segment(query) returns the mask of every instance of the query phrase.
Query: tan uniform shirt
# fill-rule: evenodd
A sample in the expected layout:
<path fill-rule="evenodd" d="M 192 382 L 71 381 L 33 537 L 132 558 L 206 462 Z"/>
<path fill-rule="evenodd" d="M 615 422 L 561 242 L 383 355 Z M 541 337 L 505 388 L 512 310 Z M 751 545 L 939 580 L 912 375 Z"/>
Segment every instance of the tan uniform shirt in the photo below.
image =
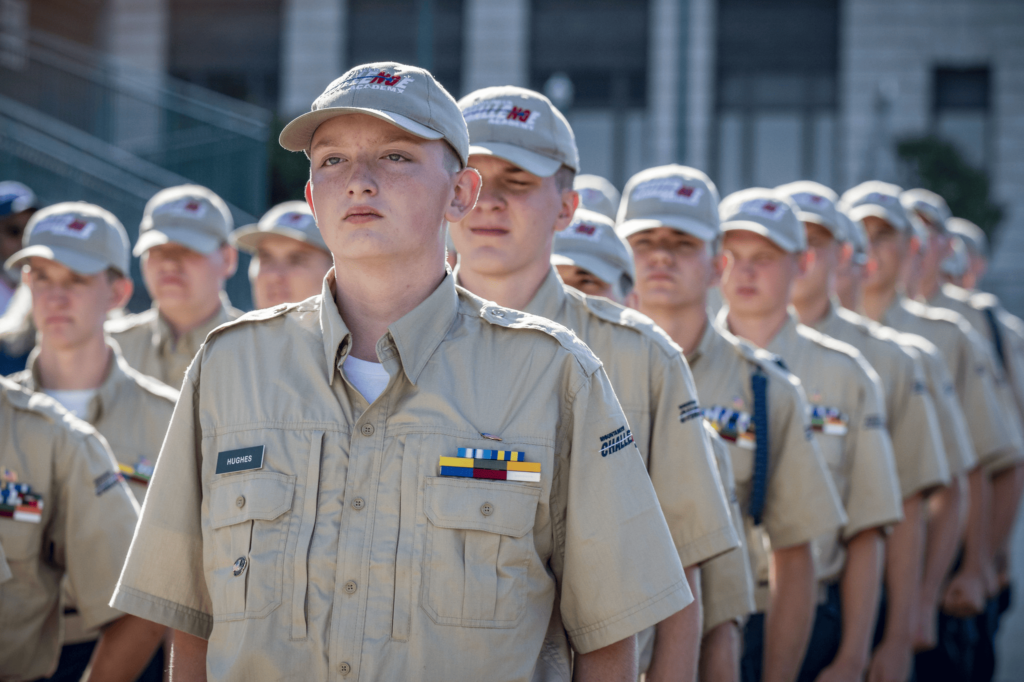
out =
<path fill-rule="evenodd" d="M 823 584 L 838 580 L 845 565 L 846 555 L 844 543 L 861 531 L 887 526 L 902 520 L 902 503 L 890 438 L 886 429 L 883 392 L 877 375 L 857 350 L 800 324 L 792 314 L 766 349 L 778 355 L 803 384 L 812 410 L 812 427 L 847 514 L 847 523 L 841 531 L 820 535 L 813 544 L 817 576 Z M 724 326 L 728 310 L 724 308 L 720 319 Z"/>
<path fill-rule="evenodd" d="M 646 316 L 602 298 L 590 297 L 563 285 L 553 266 L 525 312 L 557 322 L 573 331 L 601 359 L 651 477 L 683 565 L 693 566 L 740 545 L 732 524 L 728 503 L 703 426 L 693 379 L 680 347 Z"/>
<path fill-rule="evenodd" d="M 105 328 L 108 334 L 117 342 L 125 359 L 131 367 L 145 375 L 151 376 L 177 390 L 181 385 L 187 368 L 210 332 L 217 327 L 238 317 L 243 313 L 229 305 L 226 295 L 221 292 L 222 305 L 214 316 L 204 323 L 176 340 L 170 326 L 155 307 L 143 312 L 108 321 Z"/>
<path fill-rule="evenodd" d="M 709 319 L 697 348 L 687 354 L 706 417 L 728 443 L 738 503 L 743 514 L 758 611 L 765 611 L 769 606 L 769 558 L 765 545 L 780 549 L 807 543 L 822 535 L 833 533 L 847 521 L 841 503 L 816 442 L 811 435 L 808 406 L 798 380 L 776 364 L 773 357 L 713 325 Z M 762 526 L 755 527 L 749 514 L 754 466 L 756 434 L 753 427 L 753 398 L 751 375 L 759 371 L 766 375 L 769 424 L 769 464 Z"/>
<path fill-rule="evenodd" d="M 23 507 L 14 517 L 0 516 L 0 542 L 13 578 L 0 584 L 0 680 L 32 680 L 50 675 L 56 669 L 61 645 L 60 585 L 65 573 L 81 598 L 78 609 L 88 627 L 99 627 L 123 615 L 108 606 L 137 522 L 138 508 L 126 484 L 117 475 L 117 465 L 102 439 L 86 422 L 73 418 L 46 395 L 31 394 L 5 378 L 0 378 L 0 473 L 30 486 L 30 493 L 41 496 L 42 508 L 38 516 Z M 22 502 L 27 506 L 30 497 L 24 494 Z"/>
<path fill-rule="evenodd" d="M 816 331 L 848 344 L 860 351 L 879 377 L 884 391 L 887 421 L 903 499 L 925 492 L 949 483 L 949 470 L 934 405 L 928 391 L 926 379 L 921 361 L 893 340 L 885 338 L 874 329 L 877 325 L 833 302 L 827 315 L 813 327 Z"/>
<path fill-rule="evenodd" d="M 619 641 L 676 613 L 693 600 L 647 472 L 600 362 L 571 332 L 551 322 L 489 304 L 459 288 L 449 275 L 423 303 L 391 326 L 375 347 L 391 382 L 370 406 L 340 371 L 352 340 L 333 300 L 334 271 L 328 273 L 321 297 L 255 312 L 211 335 L 190 369 L 148 492 L 143 517 L 113 602 L 119 609 L 209 639 L 207 667 L 210 680 L 279 680 L 301 669 L 303 680 L 484 679 L 488 680 L 569 679 L 569 639 L 578 652 L 589 652 Z M 515 451 L 541 466 L 540 482 L 441 477 L 439 457 L 456 456 L 458 447 Z M 229 462 L 248 469 L 217 474 Z"/>
<path fill-rule="evenodd" d="M 950 372 L 965 416 L 979 464 L 989 468 L 1007 460 L 1012 461 L 1021 456 L 1021 444 L 1007 424 L 988 353 L 983 341 L 964 318 L 951 311 L 926 306 L 897 296 L 881 322 L 896 329 L 925 337 L 939 348 Z"/>
<path fill-rule="evenodd" d="M 106 377 L 89 404 L 87 413 L 81 417 L 104 436 L 120 466 L 120 470 L 139 504 L 143 502 L 149 478 L 155 465 L 179 392 L 129 367 L 117 348 L 111 344 L 112 357 Z M 8 377 L 30 391 L 41 391 L 37 363 L 39 351 L 38 347 L 30 354 L 27 369 Z"/>

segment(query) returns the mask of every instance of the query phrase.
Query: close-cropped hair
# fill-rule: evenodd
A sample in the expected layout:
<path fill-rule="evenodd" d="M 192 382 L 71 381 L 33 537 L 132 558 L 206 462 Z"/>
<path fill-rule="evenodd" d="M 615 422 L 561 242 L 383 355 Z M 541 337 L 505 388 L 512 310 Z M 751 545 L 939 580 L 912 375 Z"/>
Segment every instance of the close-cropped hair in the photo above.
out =
<path fill-rule="evenodd" d="M 561 192 L 572 189 L 576 172 L 567 166 L 563 165 L 555 172 L 554 177 L 557 189 Z"/>
<path fill-rule="evenodd" d="M 120 279 L 126 278 L 128 276 L 119 270 L 113 267 L 108 267 L 105 271 L 108 283 L 113 283 Z"/>

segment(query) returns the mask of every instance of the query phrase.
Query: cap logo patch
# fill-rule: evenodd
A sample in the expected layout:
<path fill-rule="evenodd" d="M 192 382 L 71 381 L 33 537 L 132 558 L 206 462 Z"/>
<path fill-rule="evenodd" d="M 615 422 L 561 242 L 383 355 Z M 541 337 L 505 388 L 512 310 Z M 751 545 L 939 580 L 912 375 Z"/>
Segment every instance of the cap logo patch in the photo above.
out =
<path fill-rule="evenodd" d="M 278 223 L 280 226 L 298 229 L 304 229 L 312 225 L 314 221 L 313 216 L 308 214 L 296 212 L 292 212 L 283 215 Z"/>
<path fill-rule="evenodd" d="M 41 232 L 49 232 L 56 235 L 85 240 L 96 230 L 96 222 L 87 222 L 73 215 L 55 215 L 40 221 L 33 230 L 33 234 Z"/>
<path fill-rule="evenodd" d="M 582 222 L 565 231 L 562 236 L 566 238 L 579 239 L 583 239 L 589 241 L 600 241 L 601 236 L 598 225 Z"/>
<path fill-rule="evenodd" d="M 810 204 L 816 206 L 820 206 L 826 203 L 826 198 L 820 195 L 807 192 L 793 194 L 791 198 L 799 204 Z"/>
<path fill-rule="evenodd" d="M 876 192 L 872 192 L 865 197 L 859 204 L 875 204 L 884 206 L 890 204 L 894 201 L 893 197 Z"/>
<path fill-rule="evenodd" d="M 313 110 L 319 109 L 327 105 L 327 100 L 332 100 L 340 91 L 349 90 L 361 90 L 365 89 L 380 90 L 399 93 L 404 92 L 409 83 L 415 80 L 410 74 L 400 75 L 383 70 L 368 68 L 360 71 L 326 91 L 314 103 Z"/>
<path fill-rule="evenodd" d="M 172 215 L 196 219 L 200 219 L 207 213 L 207 205 L 203 202 L 199 201 L 195 199 L 186 197 L 160 206 L 153 210 L 153 215 Z"/>
<path fill-rule="evenodd" d="M 787 211 L 785 204 L 771 200 L 757 199 L 746 201 L 740 208 L 741 212 L 775 221 L 779 221 Z"/>
<path fill-rule="evenodd" d="M 469 106 L 462 112 L 467 123 L 474 121 L 483 121 L 490 125 L 506 125 L 532 131 L 535 127 L 536 122 L 541 115 L 539 111 L 526 109 L 515 104 L 510 100 L 489 100 Z"/>
<path fill-rule="evenodd" d="M 701 187 L 688 184 L 678 179 L 672 178 L 659 178 L 640 183 L 633 191 L 630 198 L 634 201 L 652 199 L 691 206 L 697 206 L 705 190 Z"/>

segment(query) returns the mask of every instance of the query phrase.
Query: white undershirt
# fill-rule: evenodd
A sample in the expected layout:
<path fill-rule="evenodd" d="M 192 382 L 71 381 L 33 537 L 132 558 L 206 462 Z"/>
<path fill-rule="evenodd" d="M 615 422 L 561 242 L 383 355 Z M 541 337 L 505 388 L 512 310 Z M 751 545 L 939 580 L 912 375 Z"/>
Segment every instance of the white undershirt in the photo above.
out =
<path fill-rule="evenodd" d="M 385 389 L 390 379 L 389 375 L 381 363 L 360 360 L 350 355 L 344 360 L 343 369 L 346 377 L 369 403 L 373 403 Z"/>
<path fill-rule="evenodd" d="M 56 390 L 44 389 L 44 393 L 53 398 L 58 402 L 73 415 L 80 418 L 84 418 L 88 410 L 88 405 L 97 392 L 97 389 L 69 390 Z"/>

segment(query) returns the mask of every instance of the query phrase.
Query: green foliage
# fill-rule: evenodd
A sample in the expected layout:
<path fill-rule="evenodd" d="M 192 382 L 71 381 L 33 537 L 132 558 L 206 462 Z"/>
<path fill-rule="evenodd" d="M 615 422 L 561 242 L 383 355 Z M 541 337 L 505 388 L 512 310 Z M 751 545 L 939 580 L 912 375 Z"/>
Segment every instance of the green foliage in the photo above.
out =
<path fill-rule="evenodd" d="M 1004 214 L 1004 210 L 990 199 L 990 183 L 987 173 L 969 164 L 952 144 L 936 137 L 929 136 L 901 141 L 897 145 L 897 153 L 903 164 L 908 176 L 906 186 L 922 187 L 935 192 L 946 200 L 954 216 L 970 220 L 983 229 L 991 240 Z"/>
<path fill-rule="evenodd" d="M 275 116 L 271 124 L 271 134 L 268 140 L 270 206 L 289 200 L 304 200 L 304 188 L 309 176 L 309 162 L 306 156 L 300 152 L 293 152 L 283 149 L 278 142 L 279 134 L 288 121 Z"/>

